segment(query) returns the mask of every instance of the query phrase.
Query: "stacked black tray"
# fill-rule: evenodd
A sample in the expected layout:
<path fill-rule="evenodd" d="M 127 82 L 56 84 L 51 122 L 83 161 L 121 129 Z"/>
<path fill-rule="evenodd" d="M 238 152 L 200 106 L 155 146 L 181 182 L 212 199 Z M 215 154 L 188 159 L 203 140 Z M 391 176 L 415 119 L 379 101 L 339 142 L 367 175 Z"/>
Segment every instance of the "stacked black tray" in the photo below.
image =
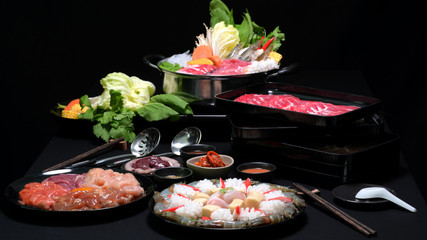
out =
<path fill-rule="evenodd" d="M 228 114 L 232 130 L 232 145 L 235 156 L 242 161 L 263 161 L 272 162 L 280 166 L 282 176 L 297 181 L 332 187 L 344 183 L 363 181 L 370 181 L 394 175 L 399 165 L 399 138 L 392 134 L 385 132 L 383 119 L 377 113 L 380 108 L 381 101 L 377 99 L 368 97 L 276 83 L 263 83 L 221 93 L 215 97 L 215 106 Z M 361 107 L 354 111 L 336 116 L 328 117 L 295 112 L 235 102 L 235 98 L 247 93 L 268 94 L 290 94 L 305 100 L 313 100 L 345 105 L 355 105 Z"/>

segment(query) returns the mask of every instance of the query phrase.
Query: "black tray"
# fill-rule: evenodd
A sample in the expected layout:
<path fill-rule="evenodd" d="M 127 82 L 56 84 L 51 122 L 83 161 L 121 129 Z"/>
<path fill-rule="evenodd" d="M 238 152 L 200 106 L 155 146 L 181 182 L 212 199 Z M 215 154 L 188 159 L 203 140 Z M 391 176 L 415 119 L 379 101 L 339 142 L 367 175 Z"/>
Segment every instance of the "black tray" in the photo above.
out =
<path fill-rule="evenodd" d="M 306 126 L 302 127 L 295 124 L 272 119 L 266 122 L 263 118 L 248 115 L 238 114 L 228 116 L 229 117 L 232 133 L 232 137 L 248 139 L 276 139 L 291 138 L 305 136 L 319 136 L 330 135 L 355 137 L 360 136 L 380 136 L 384 131 L 384 121 L 379 115 L 375 114 L 361 119 L 348 125 L 331 129 Z"/>
<path fill-rule="evenodd" d="M 294 123 L 313 126 L 332 128 L 352 123 L 358 120 L 376 113 L 380 108 L 381 100 L 374 98 L 363 96 L 337 92 L 286 84 L 267 82 L 268 83 L 257 84 L 224 92 L 215 96 L 215 106 L 228 114 L 248 114 L 266 118 L 271 118 Z M 239 96 L 250 93 L 254 94 L 272 94 L 276 95 L 285 94 L 289 94 L 298 97 L 303 100 L 318 101 L 340 105 L 351 105 L 360 107 L 361 108 L 336 116 L 322 116 L 303 113 L 243 103 L 233 101 Z"/>
<path fill-rule="evenodd" d="M 399 165 L 399 137 L 389 133 L 384 133 L 377 137 L 356 137 L 326 136 L 304 136 L 297 138 L 282 140 L 258 139 L 247 139 L 235 137 L 232 138 L 232 147 L 236 160 L 253 161 L 260 161 L 269 160 L 282 167 L 291 170 L 287 174 L 293 173 L 296 169 L 305 179 L 317 179 L 312 183 L 317 183 L 326 179 L 333 179 L 337 184 L 355 181 L 379 179 L 385 177 L 391 176 L 395 174 Z"/>

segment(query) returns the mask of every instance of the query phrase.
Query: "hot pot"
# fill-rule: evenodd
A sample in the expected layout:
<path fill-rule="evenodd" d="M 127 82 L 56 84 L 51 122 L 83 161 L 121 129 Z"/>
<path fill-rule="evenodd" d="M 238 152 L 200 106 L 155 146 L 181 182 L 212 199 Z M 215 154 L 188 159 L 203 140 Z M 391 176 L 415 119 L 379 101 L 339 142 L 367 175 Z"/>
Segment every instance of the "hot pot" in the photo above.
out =
<path fill-rule="evenodd" d="M 191 95 L 196 98 L 210 102 L 213 106 L 213 100 L 216 94 L 229 90 L 244 86 L 250 85 L 256 83 L 264 82 L 268 79 L 287 73 L 294 71 L 296 69 L 296 65 L 291 65 L 268 71 L 256 73 L 237 75 L 196 75 L 183 73 L 179 73 L 166 70 L 159 67 L 160 62 L 168 60 L 167 58 L 158 54 L 150 54 L 143 57 L 144 63 L 160 71 L 163 78 L 162 86 L 165 93 L 171 93 L 180 92 Z"/>

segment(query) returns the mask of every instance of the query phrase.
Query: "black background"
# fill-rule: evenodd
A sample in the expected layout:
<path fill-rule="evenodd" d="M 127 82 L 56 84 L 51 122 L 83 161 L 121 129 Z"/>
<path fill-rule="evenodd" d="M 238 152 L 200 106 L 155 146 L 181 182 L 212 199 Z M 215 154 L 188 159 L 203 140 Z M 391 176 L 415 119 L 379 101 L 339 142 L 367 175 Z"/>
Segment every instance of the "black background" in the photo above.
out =
<path fill-rule="evenodd" d="M 2 169 L 2 186 L 22 176 L 60 127 L 49 114 L 49 109 L 59 101 L 77 98 L 85 94 L 100 94 L 99 80 L 109 73 L 118 71 L 155 82 L 160 79 L 157 72 L 143 64 L 142 57 L 150 53 L 159 53 L 167 56 L 193 49 L 196 35 L 206 32 L 202 23 L 209 24 L 209 1 L 114 1 L 39 1 L 1 1 L 1 38 L 0 53 L 2 104 Z M 286 35 L 286 40 L 280 51 L 284 56 L 284 64 L 300 62 L 302 71 L 356 71 L 361 73 L 371 88 L 372 95 L 383 100 L 383 112 L 389 117 L 391 130 L 401 136 L 402 153 L 422 190 L 427 189 L 425 183 L 426 115 L 426 27 L 426 16 L 421 4 L 408 1 L 362 1 L 358 0 L 338 1 L 281 0 L 277 1 L 224 1 L 233 10 L 236 22 L 240 22 L 242 13 L 247 9 L 256 23 L 271 31 L 277 24 Z"/>

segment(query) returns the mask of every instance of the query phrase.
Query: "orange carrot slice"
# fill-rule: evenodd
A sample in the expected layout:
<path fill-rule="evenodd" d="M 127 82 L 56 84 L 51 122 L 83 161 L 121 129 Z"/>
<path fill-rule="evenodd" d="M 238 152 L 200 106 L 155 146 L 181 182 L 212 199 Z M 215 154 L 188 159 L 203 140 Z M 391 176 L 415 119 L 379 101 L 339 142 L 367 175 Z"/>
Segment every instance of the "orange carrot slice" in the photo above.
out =
<path fill-rule="evenodd" d="M 207 45 L 201 45 L 197 47 L 196 47 L 193 52 L 192 58 L 193 60 L 205 58 L 209 58 L 209 57 L 213 56 L 213 52 L 212 48 Z"/>
<path fill-rule="evenodd" d="M 79 104 L 79 102 L 80 104 L 79 99 L 74 99 L 76 100 L 72 100 L 64 109 L 65 110 L 71 110 L 71 109 L 75 104 Z"/>
<path fill-rule="evenodd" d="M 208 58 L 208 59 L 212 60 L 212 61 L 216 67 L 220 67 L 218 66 L 220 65 L 222 61 L 220 56 L 216 55 L 214 55 Z"/>

